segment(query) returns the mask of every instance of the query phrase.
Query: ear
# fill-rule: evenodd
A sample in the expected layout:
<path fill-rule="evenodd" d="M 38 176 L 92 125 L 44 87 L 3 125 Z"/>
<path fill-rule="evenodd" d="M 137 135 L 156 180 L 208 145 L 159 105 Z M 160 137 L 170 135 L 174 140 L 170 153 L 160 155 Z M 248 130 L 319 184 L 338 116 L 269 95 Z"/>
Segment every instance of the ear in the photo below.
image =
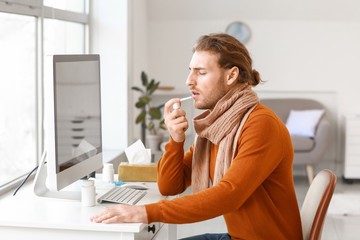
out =
<path fill-rule="evenodd" d="M 233 85 L 237 80 L 239 75 L 239 71 L 238 67 L 235 66 L 233 67 L 232 68 L 227 70 L 227 80 L 226 82 L 228 86 Z"/>

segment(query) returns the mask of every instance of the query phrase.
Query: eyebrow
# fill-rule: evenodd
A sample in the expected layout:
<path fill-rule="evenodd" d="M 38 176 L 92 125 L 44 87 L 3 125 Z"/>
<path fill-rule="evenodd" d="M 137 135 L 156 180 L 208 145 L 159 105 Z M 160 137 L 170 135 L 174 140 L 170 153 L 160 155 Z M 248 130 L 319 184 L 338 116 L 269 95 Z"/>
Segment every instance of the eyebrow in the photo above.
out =
<path fill-rule="evenodd" d="M 206 69 L 205 67 L 195 67 L 193 68 L 189 67 L 189 70 L 193 70 L 191 69 L 196 70 L 205 70 L 203 69 L 207 70 Z"/>

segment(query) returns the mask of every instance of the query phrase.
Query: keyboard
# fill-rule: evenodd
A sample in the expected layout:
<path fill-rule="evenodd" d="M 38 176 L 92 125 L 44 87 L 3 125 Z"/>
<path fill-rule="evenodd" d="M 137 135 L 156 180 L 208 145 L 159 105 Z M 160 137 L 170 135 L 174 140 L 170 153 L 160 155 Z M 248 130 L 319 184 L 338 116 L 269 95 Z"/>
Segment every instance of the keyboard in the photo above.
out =
<path fill-rule="evenodd" d="M 126 187 L 122 187 L 116 186 L 106 193 L 101 197 L 98 200 L 99 203 L 107 202 L 114 203 L 126 204 L 130 205 L 134 205 L 140 200 L 147 194 L 147 190 L 140 190 Z"/>

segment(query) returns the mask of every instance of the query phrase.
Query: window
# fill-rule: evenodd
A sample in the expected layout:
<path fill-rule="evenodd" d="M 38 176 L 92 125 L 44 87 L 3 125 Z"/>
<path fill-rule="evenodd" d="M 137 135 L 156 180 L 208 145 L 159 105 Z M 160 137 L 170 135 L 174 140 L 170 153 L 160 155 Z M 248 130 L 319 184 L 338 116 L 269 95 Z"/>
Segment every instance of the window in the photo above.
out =
<path fill-rule="evenodd" d="M 58 9 L 65 10 L 82 13 L 86 13 L 86 5 L 84 0 L 44 0 L 44 5 L 50 7 L 52 7 Z"/>
<path fill-rule="evenodd" d="M 83 39 L 85 32 L 85 27 L 83 24 L 61 21 L 54 19 L 44 19 L 44 50 L 45 54 L 66 53 L 75 53 L 73 54 L 85 53 L 84 48 L 85 48 Z"/>
<path fill-rule="evenodd" d="M 85 13 L 85 1 L 83 0 L 44 0 L 44 5 L 50 7 L 56 8 L 58 9 L 71 11 L 76 12 Z"/>
<path fill-rule="evenodd" d="M 85 48 L 85 43 L 83 39 L 86 30 L 84 24 L 75 23 L 62 21 L 54 19 L 45 19 L 44 22 L 44 72 L 45 80 L 50 76 L 51 78 L 52 74 L 48 69 L 52 69 L 48 64 L 52 64 L 50 56 L 54 54 L 79 54 L 86 53 Z"/>
<path fill-rule="evenodd" d="M 1 68 L 0 107 L 1 111 L 0 118 L 0 186 L 13 179 L 25 174 L 35 166 L 36 152 L 37 147 L 36 142 L 36 47 L 36 18 L 31 16 L 23 16 L 15 14 L 4 13 L 0 13 L 0 50 L 1 54 L 0 63 Z"/>
<path fill-rule="evenodd" d="M 0 77 L 0 107 L 1 111 L 0 118 L 0 188 L 16 179 L 20 178 L 28 173 L 37 165 L 43 151 L 42 126 L 43 119 L 42 86 L 43 81 L 42 76 L 47 76 L 47 69 L 46 56 L 50 54 L 80 54 L 89 52 L 88 47 L 88 0 L 44 0 L 44 5 L 42 0 L 0 0 L 0 50 L 1 54 L 0 61 L 1 66 Z"/>

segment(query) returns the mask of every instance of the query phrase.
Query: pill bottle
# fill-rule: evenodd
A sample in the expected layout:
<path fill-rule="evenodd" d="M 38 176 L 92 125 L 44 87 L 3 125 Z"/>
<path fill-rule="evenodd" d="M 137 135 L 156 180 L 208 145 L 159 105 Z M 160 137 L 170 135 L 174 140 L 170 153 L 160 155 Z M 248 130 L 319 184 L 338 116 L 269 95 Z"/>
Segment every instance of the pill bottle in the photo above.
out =
<path fill-rule="evenodd" d="M 108 182 L 112 183 L 114 180 L 114 168 L 112 163 L 104 163 L 102 174 L 103 174 L 103 180 L 106 182 Z"/>
<path fill-rule="evenodd" d="M 82 183 L 81 198 L 82 206 L 89 207 L 95 206 L 96 198 L 96 193 L 95 189 L 94 182 L 93 180 L 83 180 Z"/>

